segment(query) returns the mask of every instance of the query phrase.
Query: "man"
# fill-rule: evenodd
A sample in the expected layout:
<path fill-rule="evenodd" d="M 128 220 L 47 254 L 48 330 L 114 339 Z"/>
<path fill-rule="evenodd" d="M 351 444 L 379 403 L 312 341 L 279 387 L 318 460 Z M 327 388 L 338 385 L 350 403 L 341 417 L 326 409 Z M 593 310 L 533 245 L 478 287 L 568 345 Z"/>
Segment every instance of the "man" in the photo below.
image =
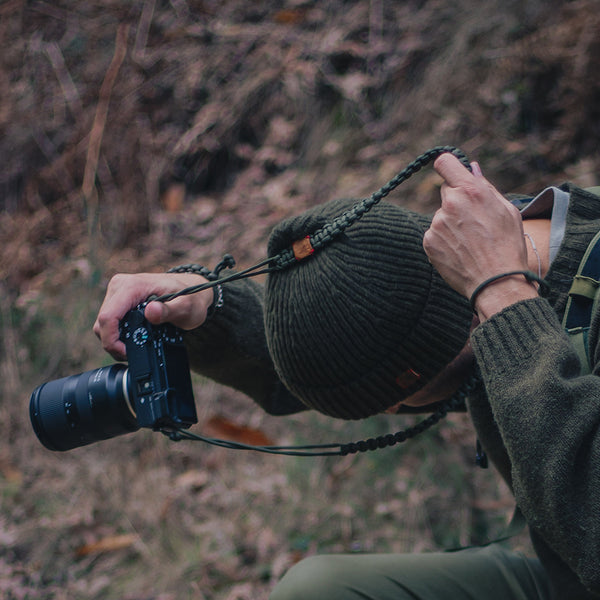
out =
<path fill-rule="evenodd" d="M 530 559 L 493 546 L 453 553 L 311 557 L 292 568 L 273 592 L 274 600 L 303 598 L 400 600 L 404 598 L 592 598 L 600 596 L 600 435 L 600 378 L 581 374 L 580 359 L 561 323 L 570 285 L 589 243 L 600 227 L 600 199 L 571 185 L 547 190 L 521 212 L 501 196 L 483 176 L 475 163 L 471 174 L 455 157 L 444 153 L 434 165 L 444 180 L 441 207 L 432 220 L 381 202 L 329 245 L 287 270 L 269 275 L 263 304 L 261 291 L 248 281 L 224 287 L 224 300 L 207 293 L 147 305 L 146 316 L 154 323 L 169 321 L 186 329 L 192 367 L 215 379 L 242 389 L 273 414 L 283 414 L 309 407 L 341 418 L 360 418 L 384 411 L 408 410 L 449 397 L 476 365 L 483 385 L 468 401 L 469 412 L 486 453 L 510 486 L 525 518 L 538 556 Z M 171 292 L 202 280 L 197 274 L 141 275 L 113 278 L 94 328 L 107 350 L 120 359 L 123 349 L 118 339 L 117 323 L 127 310 L 150 295 Z M 274 230 L 268 247 L 270 255 L 316 231 L 348 205 L 335 201 L 286 222 Z M 598 360 L 598 318 L 594 314 L 589 334 L 593 373 Z M 537 294 L 543 276 L 551 289 L 544 299 Z"/>

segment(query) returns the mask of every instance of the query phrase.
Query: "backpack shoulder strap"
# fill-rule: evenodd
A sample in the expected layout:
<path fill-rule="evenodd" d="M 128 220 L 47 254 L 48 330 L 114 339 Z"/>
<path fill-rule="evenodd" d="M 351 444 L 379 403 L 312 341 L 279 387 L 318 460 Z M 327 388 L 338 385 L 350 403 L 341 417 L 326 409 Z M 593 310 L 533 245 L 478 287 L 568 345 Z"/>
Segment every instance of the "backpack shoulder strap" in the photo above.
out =
<path fill-rule="evenodd" d="M 592 315 L 600 299 L 600 232 L 598 232 L 591 241 L 583 257 L 568 294 L 568 298 L 562 324 L 572 341 L 578 353 L 582 366 L 582 374 L 589 374 L 591 370 L 590 352 L 588 342 L 588 336 Z"/>
<path fill-rule="evenodd" d="M 593 186 L 595 187 L 591 187 L 585 188 L 586 191 L 594 194 L 598 196 L 600 196 L 600 186 Z"/>

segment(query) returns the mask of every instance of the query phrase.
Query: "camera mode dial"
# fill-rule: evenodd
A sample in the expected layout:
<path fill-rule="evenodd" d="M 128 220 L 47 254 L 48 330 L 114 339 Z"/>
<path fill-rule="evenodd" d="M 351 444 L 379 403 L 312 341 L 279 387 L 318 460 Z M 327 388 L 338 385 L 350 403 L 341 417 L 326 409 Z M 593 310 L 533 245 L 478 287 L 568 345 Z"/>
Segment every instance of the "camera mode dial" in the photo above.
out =
<path fill-rule="evenodd" d="M 144 327 L 139 327 L 132 333 L 132 339 L 135 344 L 139 346 L 143 346 L 148 342 L 149 338 L 149 334 L 148 330 Z"/>

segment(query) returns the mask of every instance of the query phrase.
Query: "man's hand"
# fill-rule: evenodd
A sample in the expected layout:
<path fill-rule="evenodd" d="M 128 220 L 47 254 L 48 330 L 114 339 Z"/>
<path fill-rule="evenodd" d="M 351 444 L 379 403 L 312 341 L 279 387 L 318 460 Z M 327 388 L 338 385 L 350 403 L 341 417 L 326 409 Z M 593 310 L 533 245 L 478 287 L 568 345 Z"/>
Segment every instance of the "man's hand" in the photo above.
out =
<path fill-rule="evenodd" d="M 158 296 L 179 291 L 182 289 L 208 282 L 205 278 L 197 274 L 163 273 L 144 273 L 140 274 L 117 274 L 109 282 L 106 294 L 93 327 L 94 332 L 100 339 L 104 349 L 117 360 L 125 360 L 125 346 L 119 339 L 119 322 L 128 311 L 146 300 L 152 295 Z M 195 294 L 179 297 L 166 303 L 160 302 L 149 302 L 145 309 L 145 317 L 153 324 L 171 323 L 182 329 L 194 329 L 204 323 L 208 309 L 213 301 L 213 289 L 208 289 Z"/>
<path fill-rule="evenodd" d="M 472 174 L 452 154 L 443 154 L 435 162 L 434 167 L 444 180 L 441 190 L 442 203 L 425 235 L 423 245 L 431 262 L 448 284 L 468 299 L 478 285 L 492 276 L 508 272 L 528 269 L 527 254 L 520 212 L 496 190 L 483 176 L 477 163 L 472 164 Z M 477 301 L 477 309 L 481 320 L 517 301 L 537 295 L 535 288 L 520 275 L 501 279 L 483 290 Z"/>

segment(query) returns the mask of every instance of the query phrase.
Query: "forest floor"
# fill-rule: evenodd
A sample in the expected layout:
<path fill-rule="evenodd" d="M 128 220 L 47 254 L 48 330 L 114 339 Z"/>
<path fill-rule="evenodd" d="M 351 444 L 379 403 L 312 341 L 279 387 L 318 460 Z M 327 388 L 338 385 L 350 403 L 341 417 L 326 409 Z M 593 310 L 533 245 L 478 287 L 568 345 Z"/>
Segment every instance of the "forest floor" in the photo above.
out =
<path fill-rule="evenodd" d="M 36 439 L 28 419 L 29 395 L 40 383 L 110 363 L 90 330 L 109 278 L 115 272 L 158 271 L 189 261 L 213 266 L 228 252 L 244 267 L 264 257 L 269 231 L 281 219 L 334 197 L 370 195 L 425 149 L 440 145 L 459 145 L 503 192 L 533 192 L 568 179 L 582 186 L 598 185 L 600 124 L 600 15 L 598 0 L 516 2 L 351 0 L 258 2 L 202 0 L 77 2 L 8 0 L 0 5 L 0 291 L 4 300 L 0 306 L 0 597 L 11 599 L 246 600 L 264 598 L 290 565 L 315 552 L 424 551 L 482 542 L 501 534 L 512 511 L 512 498 L 493 471 L 473 467 L 475 437 L 466 415 L 454 414 L 433 430 L 401 447 L 345 458 L 285 458 L 172 441 L 146 430 L 61 454 L 49 452 Z M 267 416 L 242 395 L 195 376 L 200 432 L 244 441 L 260 438 L 281 444 L 354 441 L 407 427 L 415 419 L 379 417 L 351 424 L 308 413 L 284 419 Z M 426 213 L 438 207 L 440 180 L 427 168 L 392 194 L 389 200 Z M 528 550 L 525 535 L 512 542 Z"/>

